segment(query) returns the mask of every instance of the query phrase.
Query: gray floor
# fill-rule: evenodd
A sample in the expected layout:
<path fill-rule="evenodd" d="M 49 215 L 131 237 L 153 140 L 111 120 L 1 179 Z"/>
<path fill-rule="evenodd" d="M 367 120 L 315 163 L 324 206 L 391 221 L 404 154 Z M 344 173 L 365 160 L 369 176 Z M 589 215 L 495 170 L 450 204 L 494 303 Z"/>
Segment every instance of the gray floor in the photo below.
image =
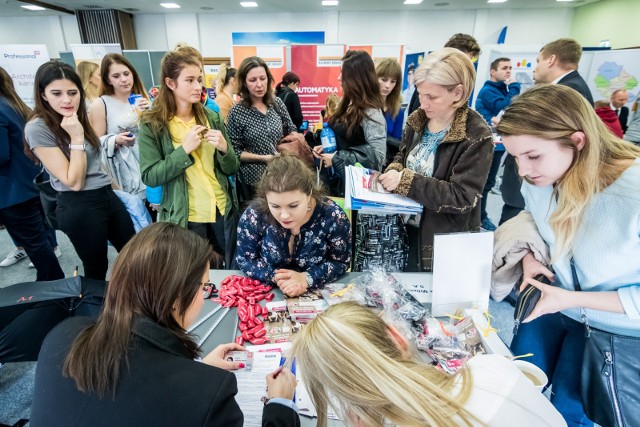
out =
<path fill-rule="evenodd" d="M 9 363 L 0 367 L 0 423 L 12 425 L 22 418 L 29 418 L 35 368 L 35 363 Z M 490 302 L 490 311 L 494 318 L 492 325 L 498 329 L 501 337 L 507 344 L 511 342 L 513 323 L 513 309 L 509 304 Z M 0 269 L 0 287 L 35 280 L 36 274 L 35 269 L 29 268 L 27 260 L 22 260 L 12 266 Z M 62 268 L 66 275 L 71 276 L 75 267 L 79 266 L 82 275 L 82 265 L 67 237 L 62 233 L 58 231 L 57 236 L 62 255 L 60 262 Z M 496 225 L 500 216 L 502 203 L 501 197 L 490 193 L 487 206 L 489 216 Z M 0 261 L 14 248 L 7 232 L 3 230 L 0 234 Z M 109 252 L 110 267 L 118 253 L 110 247 Z"/>

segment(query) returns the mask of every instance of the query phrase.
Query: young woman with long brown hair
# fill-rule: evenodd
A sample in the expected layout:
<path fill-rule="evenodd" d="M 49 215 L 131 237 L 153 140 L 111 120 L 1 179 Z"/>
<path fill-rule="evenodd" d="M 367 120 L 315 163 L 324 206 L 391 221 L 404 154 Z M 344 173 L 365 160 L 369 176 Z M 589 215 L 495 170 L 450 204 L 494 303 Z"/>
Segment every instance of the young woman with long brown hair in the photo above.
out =
<path fill-rule="evenodd" d="M 358 163 L 367 168 L 379 170 L 383 167 L 386 151 L 386 126 L 382 111 L 383 104 L 372 58 L 365 51 L 348 51 L 343 58 L 342 69 L 340 80 L 344 94 L 335 113 L 330 118 L 328 124 L 335 134 L 337 149 L 334 153 L 323 153 L 322 145 L 314 147 L 314 152 L 325 168 L 333 168 L 336 177 L 330 179 L 326 176 L 332 195 L 344 195 L 344 167 Z"/>
<path fill-rule="evenodd" d="M 162 73 L 160 90 L 151 110 L 146 111 L 142 116 L 139 135 L 141 172 L 144 183 L 152 187 L 163 186 L 163 196 L 157 220 L 178 224 L 193 231 L 209 241 L 216 252 L 223 256 L 227 268 L 231 268 L 234 259 L 237 216 L 237 200 L 229 182 L 229 176 L 237 172 L 239 163 L 220 116 L 215 112 L 204 107 L 200 101 L 202 74 L 202 63 L 191 52 L 181 49 L 165 54 L 162 63 Z"/>
<path fill-rule="evenodd" d="M 209 278 L 209 260 L 214 254 L 205 240 L 175 224 L 155 223 L 144 229 L 132 239 L 115 262 L 102 313 L 96 321 L 86 317 L 73 317 L 57 326 L 47 337 L 39 354 L 30 424 L 36 426 L 102 425 L 207 426 L 243 426 L 243 415 L 234 398 L 238 388 L 234 374 L 227 371 L 240 368 L 240 363 L 227 361 L 225 353 L 244 348 L 234 343 L 220 345 L 201 359 L 198 345 L 186 330 L 197 318 L 204 304 L 203 289 Z M 263 410 L 263 425 L 275 427 L 300 425 L 291 400 L 295 389 L 295 375 L 284 369 L 275 379 L 273 373 L 267 375 L 268 395 L 272 400 Z"/>
<path fill-rule="evenodd" d="M 84 104 L 84 92 L 80 78 L 70 66 L 58 61 L 50 61 L 39 67 L 34 81 L 35 97 L 35 107 L 25 128 L 25 140 L 51 177 L 51 186 L 58 191 L 56 216 L 59 228 L 68 236 L 83 263 L 85 276 L 104 281 L 108 269 L 107 246 L 109 242 L 119 251 L 135 233 L 132 221 L 123 205 L 111 188 L 111 179 L 103 169 L 100 159 L 100 141 L 90 124 Z"/>

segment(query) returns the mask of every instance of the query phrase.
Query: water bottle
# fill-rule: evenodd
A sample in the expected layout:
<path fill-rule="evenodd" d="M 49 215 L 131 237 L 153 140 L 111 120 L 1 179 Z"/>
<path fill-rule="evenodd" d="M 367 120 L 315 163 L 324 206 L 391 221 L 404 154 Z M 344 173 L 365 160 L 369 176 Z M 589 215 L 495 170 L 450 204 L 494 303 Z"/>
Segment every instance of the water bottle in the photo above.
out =
<path fill-rule="evenodd" d="M 327 154 L 333 153 L 337 151 L 337 147 L 335 135 L 332 129 L 328 127 L 328 123 L 325 122 L 323 125 L 323 128 L 321 132 L 321 143 L 323 148 L 323 152 Z"/>

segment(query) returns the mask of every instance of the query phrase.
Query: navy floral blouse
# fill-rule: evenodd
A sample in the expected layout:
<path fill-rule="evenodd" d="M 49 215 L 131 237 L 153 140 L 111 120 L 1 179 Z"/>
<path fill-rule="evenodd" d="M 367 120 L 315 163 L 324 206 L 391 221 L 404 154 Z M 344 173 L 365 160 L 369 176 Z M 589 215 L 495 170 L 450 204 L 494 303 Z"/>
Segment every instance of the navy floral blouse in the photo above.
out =
<path fill-rule="evenodd" d="M 273 284 L 275 270 L 283 268 L 301 272 L 307 272 L 312 277 L 310 288 L 322 288 L 324 284 L 332 282 L 345 274 L 349 266 L 351 255 L 351 228 L 349 220 L 343 210 L 329 198 L 317 205 L 308 222 L 301 227 L 299 237 L 294 243 L 293 256 L 289 251 L 290 231 L 277 224 L 273 225 L 265 215 L 260 215 L 251 205 L 246 209 L 239 220 L 237 242 L 237 252 L 236 259 L 240 269 L 249 277 Z"/>

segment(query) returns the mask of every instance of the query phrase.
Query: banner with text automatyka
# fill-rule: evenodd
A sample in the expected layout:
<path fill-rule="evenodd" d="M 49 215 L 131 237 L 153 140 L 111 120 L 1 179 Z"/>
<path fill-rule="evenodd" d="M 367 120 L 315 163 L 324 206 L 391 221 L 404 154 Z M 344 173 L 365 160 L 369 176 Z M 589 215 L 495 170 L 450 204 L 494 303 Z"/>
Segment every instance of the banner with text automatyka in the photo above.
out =
<path fill-rule="evenodd" d="M 301 82 L 297 90 L 304 118 L 311 124 L 315 124 L 321 121 L 321 110 L 325 108 L 325 103 L 330 94 L 342 95 L 342 89 L 338 79 L 341 72 L 342 58 L 346 52 L 346 47 L 342 45 L 291 45 L 291 71 L 297 74 L 300 78 Z"/>

